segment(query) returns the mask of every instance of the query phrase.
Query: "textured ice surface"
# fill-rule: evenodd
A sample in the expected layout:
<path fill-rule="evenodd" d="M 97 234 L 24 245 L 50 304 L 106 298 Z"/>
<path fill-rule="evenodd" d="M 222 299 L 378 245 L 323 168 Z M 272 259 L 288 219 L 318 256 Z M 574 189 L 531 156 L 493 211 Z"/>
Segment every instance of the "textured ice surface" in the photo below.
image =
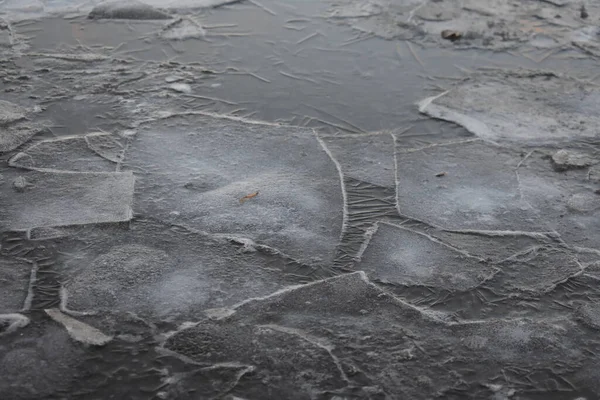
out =
<path fill-rule="evenodd" d="M 596 128 L 600 122 L 600 118 L 596 112 L 600 104 L 600 92 L 594 85 L 587 85 L 576 79 L 550 72 L 521 70 L 514 71 L 500 70 L 487 70 L 472 75 L 464 81 L 458 83 L 447 92 L 424 100 L 419 103 L 419 110 L 427 115 L 459 124 L 474 134 L 484 139 L 497 142 L 506 141 L 539 145 L 576 139 L 589 139 L 599 137 Z"/>
<path fill-rule="evenodd" d="M 0 198 L 0 224 L 3 229 L 27 229 L 38 227 L 58 226 L 93 223 L 126 221 L 131 218 L 134 186 L 134 177 L 131 172 L 119 173 L 28 172 L 19 176 L 12 182 L 5 180 L 0 184 L 2 194 Z"/>
<path fill-rule="evenodd" d="M 143 127 L 132 144 L 124 168 L 134 169 L 139 178 L 136 188 L 136 211 L 168 221 L 172 221 L 204 231 L 242 236 L 272 246 L 295 257 L 326 261 L 331 260 L 341 232 L 343 205 L 339 174 L 336 167 L 310 129 L 251 123 L 201 116 L 191 116 L 184 118 L 173 118 L 159 124 Z M 240 198 L 258 193 L 243 203 Z"/>
<path fill-rule="evenodd" d="M 30 277 L 30 273 L 32 265 L 22 260 L 0 256 L 0 314 L 11 313 L 17 312 L 24 308 L 25 302 L 28 292 Z"/>
<path fill-rule="evenodd" d="M 298 282 L 297 277 L 303 276 L 310 281 L 310 275 L 319 276 L 318 272 L 264 249 L 256 248 L 250 242 L 244 246 L 235 244 L 224 238 L 213 238 L 178 228 L 146 221 L 139 221 L 131 230 L 112 227 L 103 229 L 95 228 L 79 231 L 68 240 L 64 238 L 59 241 L 62 254 L 61 260 L 64 267 L 60 274 L 71 277 L 66 285 L 68 308 L 80 311 L 129 311 L 156 317 L 178 319 L 184 316 L 193 315 L 206 308 L 229 306 L 250 297 L 263 296 L 277 290 L 286 284 Z"/>
<path fill-rule="evenodd" d="M 566 2 L 541 0 L 516 3 L 504 0 L 400 0 L 368 0 L 364 1 L 340 0 L 332 2 L 329 15 L 331 20 L 345 22 L 360 30 L 373 33 L 387 39 L 409 39 L 438 46 L 469 47 L 504 49 L 525 44 L 538 48 L 554 48 L 574 43 L 597 50 L 598 46 L 592 32 L 598 30 L 591 19 L 581 18 L 581 2 L 572 1 Z M 459 33 L 460 37 L 457 41 L 443 40 L 441 33 L 445 30 L 451 30 Z M 586 2 L 588 13 L 598 15 L 598 4 L 594 2 Z"/>
<path fill-rule="evenodd" d="M 562 172 L 556 172 L 548 153 L 540 151 L 532 154 L 523 164 L 519 170 L 523 191 L 524 198 L 538 210 L 541 218 L 550 227 L 559 233 L 566 242 L 574 246 L 600 249 L 600 196 L 597 192 L 597 182 L 590 180 L 588 176 L 590 171 L 586 169 L 578 169 Z"/>
<path fill-rule="evenodd" d="M 120 159 L 125 147 L 113 135 L 105 133 L 94 133 L 83 136 L 74 136 L 62 137 L 40 141 L 13 156 L 9 161 L 9 166 L 35 170 L 52 170 L 86 172 L 106 172 L 115 171 L 116 164 Z"/>
<path fill-rule="evenodd" d="M 381 132 L 381 134 L 361 135 L 323 136 L 322 139 L 335 158 L 340 164 L 345 177 L 353 178 L 359 180 L 386 187 L 394 187 L 395 183 L 394 150 L 394 143 L 391 134 Z"/>
<path fill-rule="evenodd" d="M 437 144 L 418 149 L 397 151 L 398 182 L 397 187 L 398 208 L 401 214 L 430 224 L 449 229 L 523 230 L 528 231 L 539 231 L 539 225 L 534 221 L 535 215 L 530 205 L 521 199 L 518 177 L 515 170 L 520 158 L 511 152 L 501 148 L 478 141 L 463 141 Z"/>
<path fill-rule="evenodd" d="M 358 269 L 366 271 L 370 278 L 379 282 L 408 286 L 417 285 L 438 287 L 450 290 L 465 290 L 475 287 L 493 275 L 495 269 L 481 258 L 469 254 L 423 233 L 419 233 L 402 227 L 384 223 L 380 223 L 366 250 L 361 256 L 361 262 L 357 265 Z"/>
<path fill-rule="evenodd" d="M 13 150 L 27 141 L 41 130 L 34 124 L 28 123 L 26 119 L 30 111 L 26 108 L 4 100 L 0 100 L 0 153 Z"/>
<path fill-rule="evenodd" d="M 65 330 L 57 326 L 48 326 L 30 330 L 11 341 L 0 345 L 0 394 L 0 398 L 7 399 L 36 399 L 47 398 L 52 394 L 65 390 L 73 377 L 75 372 L 74 368 L 81 360 L 82 351 L 78 349 Z"/>
<path fill-rule="evenodd" d="M 593 356 L 578 350 L 583 346 L 590 349 L 599 347 L 593 341 L 586 341 L 584 332 L 569 320 L 538 321 L 525 319 L 460 322 L 447 322 L 398 300 L 374 286 L 360 272 L 278 292 L 265 298 L 252 300 L 236 306 L 234 311 L 216 320 L 204 320 L 171 336 L 164 346 L 201 363 L 229 363 L 255 366 L 253 373 L 242 376 L 231 394 L 253 398 L 267 392 L 276 397 L 309 398 L 325 391 L 342 397 L 354 395 L 359 398 L 385 398 L 387 394 L 414 399 L 425 399 L 441 393 L 451 393 L 458 387 L 471 393 L 479 391 L 479 398 L 486 398 L 490 393 L 474 382 L 504 383 L 506 379 L 517 380 L 532 371 L 530 384 L 537 386 L 553 376 L 540 365 L 590 361 Z M 573 375 L 573 381 L 589 386 L 591 379 L 585 377 L 584 369 Z M 504 379 L 499 362 L 512 366 Z M 567 383 L 559 381 L 558 388 L 568 387 Z"/>

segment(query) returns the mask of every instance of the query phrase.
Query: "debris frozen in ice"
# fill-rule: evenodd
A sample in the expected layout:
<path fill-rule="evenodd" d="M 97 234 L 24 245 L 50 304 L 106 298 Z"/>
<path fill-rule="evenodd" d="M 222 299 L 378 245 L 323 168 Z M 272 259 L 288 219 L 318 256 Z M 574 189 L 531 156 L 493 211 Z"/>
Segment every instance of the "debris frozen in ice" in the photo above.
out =
<path fill-rule="evenodd" d="M 442 94 L 422 100 L 419 104 L 419 111 L 435 118 L 457 123 L 483 139 L 496 142 L 505 141 L 538 145 L 573 140 L 599 137 L 596 128 L 600 123 L 600 118 L 596 112 L 600 104 L 600 92 L 594 85 L 588 85 L 576 79 L 550 72 L 521 70 L 512 71 L 488 69 L 474 74 Z"/>
<path fill-rule="evenodd" d="M 520 159 L 510 151 L 476 140 L 458 142 L 440 143 L 419 149 L 409 150 L 398 149 L 397 158 L 397 170 L 398 178 L 397 189 L 398 207 L 400 214 L 435 226 L 457 230 L 471 229 L 537 231 L 542 230 L 535 221 L 536 216 L 529 204 L 521 198 L 518 175 L 514 172 Z M 442 178 L 434 176 L 441 171 L 446 171 L 447 175 Z"/>
<path fill-rule="evenodd" d="M 174 117 L 158 124 L 144 126 L 130 148 L 128 159 L 124 166 L 139 171 L 136 193 L 136 210 L 166 220 L 174 221 L 204 231 L 246 237 L 273 247 L 293 257 L 312 258 L 326 262 L 332 259 L 341 232 L 344 207 L 337 168 L 310 129 L 247 122 L 196 115 L 184 118 Z M 261 195 L 241 205 L 239 199 L 258 190 Z"/>
<path fill-rule="evenodd" d="M 81 172 L 109 172 L 115 170 L 115 163 L 119 162 L 124 148 L 123 144 L 119 143 L 113 135 L 105 133 L 94 133 L 83 136 L 67 136 L 40 141 L 13 156 L 9 161 L 10 166 L 34 170 L 74 171 Z"/>
<path fill-rule="evenodd" d="M 27 181 L 27 189 L 20 193 L 7 190 L 7 182 L 2 183 L 4 196 L 0 199 L 0 222 L 3 228 L 24 230 L 36 227 L 58 226 L 93 223 L 126 221 L 131 219 L 134 184 L 134 177 L 131 172 L 121 173 L 78 173 L 56 172 L 31 172 L 22 176 Z"/>
<path fill-rule="evenodd" d="M 69 316 L 64 314 L 57 309 L 46 309 L 45 312 L 49 316 L 55 321 L 63 325 L 71 337 L 75 340 L 82 343 L 95 346 L 103 346 L 112 340 L 112 337 L 106 335 L 97 329 L 79 321 Z"/>
<path fill-rule="evenodd" d="M 91 19 L 121 19 L 144 20 L 158 20 L 171 19 L 170 15 L 147 4 L 136 0 L 122 0 L 120 1 L 110 1 L 102 3 L 94 7 L 87 17 Z"/>

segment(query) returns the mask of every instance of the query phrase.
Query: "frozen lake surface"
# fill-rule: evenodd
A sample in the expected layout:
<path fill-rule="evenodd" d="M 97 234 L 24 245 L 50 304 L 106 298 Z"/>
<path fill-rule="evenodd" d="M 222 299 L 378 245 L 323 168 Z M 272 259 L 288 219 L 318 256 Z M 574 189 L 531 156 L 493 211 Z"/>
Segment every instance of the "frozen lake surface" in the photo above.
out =
<path fill-rule="evenodd" d="M 594 1 L 420 0 L 259 1 L 153 0 L 104 3 L 98 1 L 0 0 L 0 399 L 392 399 L 589 400 L 599 398 L 600 262 L 600 136 L 597 130 L 600 4 Z"/>

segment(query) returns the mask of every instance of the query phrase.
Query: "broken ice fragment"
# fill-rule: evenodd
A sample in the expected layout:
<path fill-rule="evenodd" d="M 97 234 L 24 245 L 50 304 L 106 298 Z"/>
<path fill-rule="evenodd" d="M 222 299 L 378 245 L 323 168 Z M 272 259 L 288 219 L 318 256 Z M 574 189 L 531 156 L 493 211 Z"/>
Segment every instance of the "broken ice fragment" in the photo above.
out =
<path fill-rule="evenodd" d="M 39 172 L 35 171 L 22 176 L 24 184 L 19 183 L 18 188 L 28 188 L 19 193 L 3 190 L 5 194 L 0 200 L 0 222 L 3 228 L 22 230 L 38 227 L 58 226 L 93 223 L 126 221 L 131 219 L 134 184 L 134 177 L 131 172 L 119 173 L 81 173 L 59 172 Z M 6 186 L 6 182 L 0 184 Z"/>
<path fill-rule="evenodd" d="M 181 83 L 174 83 L 170 85 L 169 84 L 169 88 L 177 92 L 188 94 L 192 92 L 191 86 L 189 84 Z"/>
<path fill-rule="evenodd" d="M 144 20 L 158 20 L 169 19 L 172 17 L 164 12 L 159 10 L 152 6 L 136 0 L 123 0 L 121 1 L 110 1 L 102 3 L 93 8 L 91 12 L 89 13 L 88 18 L 93 19 L 121 19 Z"/>
<path fill-rule="evenodd" d="M 113 135 L 106 133 L 93 133 L 83 136 L 67 136 L 39 141 L 13 156 L 9 161 L 9 165 L 15 167 L 41 171 L 45 170 L 83 172 L 110 172 L 115 170 L 115 163 L 119 163 L 123 150 L 123 146 Z"/>
<path fill-rule="evenodd" d="M 0 100 L 0 153 L 7 152 L 15 149 L 27 141 L 32 137 L 41 131 L 41 127 L 36 124 L 29 123 L 26 120 L 29 110 L 8 101 Z"/>
<path fill-rule="evenodd" d="M 554 168 L 558 171 L 565 171 L 569 169 L 573 169 L 584 168 L 596 164 L 600 163 L 600 161 L 587 154 L 575 151 L 562 149 L 552 155 L 552 161 Z"/>
<path fill-rule="evenodd" d="M 13 313 L 11 314 L 0 314 L 0 337 L 6 335 L 10 334 L 14 332 L 19 329 L 28 325 L 30 321 L 30 319 L 21 314 Z"/>
<path fill-rule="evenodd" d="M 95 346 L 101 346 L 105 345 L 112 340 L 112 337 L 106 335 L 99 330 L 62 313 L 57 309 L 46 309 L 45 312 L 55 321 L 64 326 L 71 337 L 75 340 L 82 343 Z"/>
<path fill-rule="evenodd" d="M 495 70 L 491 69 L 475 73 L 449 90 L 439 95 L 422 100 L 418 105 L 419 111 L 432 117 L 449 121 L 461 125 L 474 134 L 486 140 L 497 142 L 506 141 L 527 144 L 546 144 L 577 139 L 598 137 L 596 128 L 600 123 L 600 117 L 596 112 L 600 99 L 600 90 L 593 86 L 582 85 L 581 81 L 567 76 L 544 71 L 528 70 Z"/>

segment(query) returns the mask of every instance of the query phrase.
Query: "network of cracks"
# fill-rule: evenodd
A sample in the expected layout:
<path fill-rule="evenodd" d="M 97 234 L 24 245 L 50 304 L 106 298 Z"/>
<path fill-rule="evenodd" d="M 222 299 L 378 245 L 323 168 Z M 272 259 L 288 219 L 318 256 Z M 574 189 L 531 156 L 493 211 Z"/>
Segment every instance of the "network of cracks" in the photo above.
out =
<path fill-rule="evenodd" d="M 136 62 L 103 50 L 75 47 L 66 52 L 33 52 L 13 30 L 7 28 L 1 75 L 8 95 L 0 103 L 0 148 L 3 165 L 0 172 L 0 397 L 4 399 L 81 398 L 231 399 L 422 399 L 592 399 L 600 393 L 597 375 L 600 365 L 600 158 L 595 130 L 598 87 L 562 74 L 539 71 L 484 70 L 454 82 L 451 89 L 418 103 L 419 112 L 466 127 L 459 136 L 423 139 L 408 128 L 365 132 L 342 119 L 338 131 L 256 120 L 232 109 L 222 114 L 206 108 L 224 100 L 195 94 L 215 73 L 206 66 L 174 62 Z M 80 125 L 56 135 L 57 108 L 81 116 Z M 107 121 L 104 129 L 86 130 L 86 116 L 93 114 Z"/>

